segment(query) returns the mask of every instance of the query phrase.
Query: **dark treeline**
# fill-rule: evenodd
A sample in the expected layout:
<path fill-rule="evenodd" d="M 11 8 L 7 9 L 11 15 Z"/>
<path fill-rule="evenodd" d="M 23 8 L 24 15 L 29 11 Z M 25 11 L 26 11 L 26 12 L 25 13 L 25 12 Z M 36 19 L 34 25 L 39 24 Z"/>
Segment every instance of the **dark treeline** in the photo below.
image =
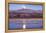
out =
<path fill-rule="evenodd" d="M 41 13 L 9 13 L 9 18 L 43 18 L 43 14 Z"/>

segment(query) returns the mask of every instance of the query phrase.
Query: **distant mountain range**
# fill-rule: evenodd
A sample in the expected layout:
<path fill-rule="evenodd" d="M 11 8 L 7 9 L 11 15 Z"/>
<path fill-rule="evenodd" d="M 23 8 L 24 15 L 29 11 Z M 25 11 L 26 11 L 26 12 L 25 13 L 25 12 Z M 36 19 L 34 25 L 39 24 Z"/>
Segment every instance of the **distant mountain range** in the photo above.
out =
<path fill-rule="evenodd" d="M 27 9 L 21 8 L 23 9 L 13 10 L 8 11 L 10 12 L 14 13 L 12 12 L 17 13 L 42 13 L 42 10 L 37 10 Z"/>
<path fill-rule="evenodd" d="M 9 18 L 43 18 L 43 14 L 41 10 L 37 10 L 27 9 L 20 9 L 18 10 L 10 10 L 9 13 Z"/>

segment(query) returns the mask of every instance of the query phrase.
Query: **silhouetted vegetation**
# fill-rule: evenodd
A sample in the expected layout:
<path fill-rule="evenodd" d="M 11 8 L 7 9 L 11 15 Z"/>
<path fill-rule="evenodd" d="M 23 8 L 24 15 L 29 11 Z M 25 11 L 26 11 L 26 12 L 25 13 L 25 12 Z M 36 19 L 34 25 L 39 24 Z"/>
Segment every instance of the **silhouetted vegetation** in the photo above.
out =
<path fill-rule="evenodd" d="M 43 14 L 41 13 L 9 13 L 9 18 L 43 18 Z"/>

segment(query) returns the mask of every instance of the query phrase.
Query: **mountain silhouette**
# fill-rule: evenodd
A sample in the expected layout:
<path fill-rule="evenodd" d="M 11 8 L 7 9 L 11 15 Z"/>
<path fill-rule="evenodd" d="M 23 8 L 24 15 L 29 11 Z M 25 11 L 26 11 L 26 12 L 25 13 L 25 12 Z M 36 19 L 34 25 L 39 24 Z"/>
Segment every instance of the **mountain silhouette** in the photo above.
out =
<path fill-rule="evenodd" d="M 9 13 L 9 18 L 43 18 L 43 14 L 41 10 L 37 10 L 27 9 L 19 9 L 17 10 L 10 10 Z"/>
<path fill-rule="evenodd" d="M 21 8 L 23 9 L 14 10 L 10 10 L 10 12 L 11 12 L 14 13 L 12 12 L 17 13 L 42 13 L 42 10 L 37 10 L 27 9 Z"/>

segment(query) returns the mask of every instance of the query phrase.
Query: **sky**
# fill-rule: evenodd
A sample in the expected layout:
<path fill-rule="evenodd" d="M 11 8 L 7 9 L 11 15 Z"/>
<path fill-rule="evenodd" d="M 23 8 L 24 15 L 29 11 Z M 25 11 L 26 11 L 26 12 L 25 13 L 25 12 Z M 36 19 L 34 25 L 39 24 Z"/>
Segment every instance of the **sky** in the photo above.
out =
<path fill-rule="evenodd" d="M 16 10 L 24 8 L 29 8 L 33 10 L 42 10 L 42 6 L 41 5 L 37 5 L 25 4 L 9 4 L 9 10 Z"/>

